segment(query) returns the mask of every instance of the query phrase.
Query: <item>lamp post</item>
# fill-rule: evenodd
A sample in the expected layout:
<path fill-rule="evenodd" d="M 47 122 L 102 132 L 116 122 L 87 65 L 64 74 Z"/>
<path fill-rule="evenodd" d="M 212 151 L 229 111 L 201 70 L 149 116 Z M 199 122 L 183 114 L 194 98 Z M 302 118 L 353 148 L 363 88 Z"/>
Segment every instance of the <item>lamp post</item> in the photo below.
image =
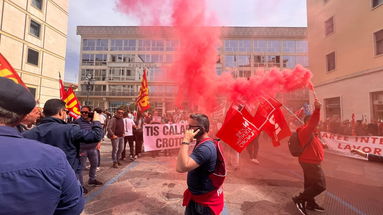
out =
<path fill-rule="evenodd" d="M 85 78 L 87 82 L 86 87 L 87 91 L 87 95 L 85 103 L 85 105 L 89 105 L 89 95 L 91 88 L 92 74 L 88 73 L 86 76 L 86 78 Z"/>

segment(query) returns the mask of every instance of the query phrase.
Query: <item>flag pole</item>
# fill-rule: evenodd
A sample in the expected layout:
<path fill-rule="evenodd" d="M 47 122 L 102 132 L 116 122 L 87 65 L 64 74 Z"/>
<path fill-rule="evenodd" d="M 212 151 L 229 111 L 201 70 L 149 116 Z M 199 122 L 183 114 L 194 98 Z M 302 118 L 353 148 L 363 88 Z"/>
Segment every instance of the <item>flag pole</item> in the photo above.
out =
<path fill-rule="evenodd" d="M 304 124 L 304 123 L 296 114 L 283 104 L 276 99 L 276 98 L 269 96 L 269 97 L 273 99 L 282 105 L 282 107 L 286 110 L 292 115 L 302 124 Z M 263 99 L 265 99 L 264 96 Z"/>

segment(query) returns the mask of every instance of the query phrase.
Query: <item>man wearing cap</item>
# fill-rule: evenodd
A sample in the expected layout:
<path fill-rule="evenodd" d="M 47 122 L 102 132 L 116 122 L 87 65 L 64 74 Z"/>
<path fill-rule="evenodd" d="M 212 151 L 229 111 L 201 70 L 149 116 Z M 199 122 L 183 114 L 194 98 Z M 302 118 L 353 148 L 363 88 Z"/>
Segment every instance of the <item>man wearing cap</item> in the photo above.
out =
<path fill-rule="evenodd" d="M 93 119 L 93 124 L 90 130 L 81 129 L 77 124 L 68 124 L 64 121 L 66 118 L 66 114 L 65 103 L 59 99 L 49 99 L 45 104 L 43 110 L 44 117 L 38 126 L 30 130 L 23 133 L 23 136 L 27 138 L 37 140 L 43 143 L 58 147 L 63 150 L 69 163 L 72 167 L 78 177 L 81 171 L 81 163 L 79 153 L 80 147 L 80 143 L 85 144 L 90 144 L 101 141 L 103 135 L 103 131 L 101 127 L 99 114 L 95 112 Z"/>
<path fill-rule="evenodd" d="M 84 206 L 84 200 L 82 196 L 81 187 L 76 177 L 74 172 L 68 162 L 64 153 L 58 148 L 43 144 L 34 140 L 24 139 L 15 128 L 27 114 L 31 112 L 35 106 L 35 101 L 32 95 L 23 87 L 6 78 L 0 77 L 0 182 L 0 214 L 80 214 Z"/>

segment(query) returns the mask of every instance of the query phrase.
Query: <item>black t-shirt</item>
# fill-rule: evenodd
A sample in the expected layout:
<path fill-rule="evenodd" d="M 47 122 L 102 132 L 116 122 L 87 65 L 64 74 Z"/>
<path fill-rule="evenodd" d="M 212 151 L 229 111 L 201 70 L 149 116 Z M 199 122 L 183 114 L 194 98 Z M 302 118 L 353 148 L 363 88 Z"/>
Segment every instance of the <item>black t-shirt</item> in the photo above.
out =
<path fill-rule="evenodd" d="M 188 172 L 187 181 L 188 187 L 192 194 L 197 195 L 206 193 L 211 191 L 215 189 L 211 181 L 208 176 L 215 170 L 217 157 L 217 150 L 214 142 L 210 141 L 207 141 L 197 145 L 190 156 L 195 162 L 199 164 L 199 167 L 193 170 Z"/>

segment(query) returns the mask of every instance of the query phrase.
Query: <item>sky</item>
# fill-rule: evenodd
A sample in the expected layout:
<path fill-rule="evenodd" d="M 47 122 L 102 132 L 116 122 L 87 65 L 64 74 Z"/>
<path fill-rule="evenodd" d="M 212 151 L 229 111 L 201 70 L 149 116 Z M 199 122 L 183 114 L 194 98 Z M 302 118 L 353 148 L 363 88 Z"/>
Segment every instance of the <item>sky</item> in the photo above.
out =
<path fill-rule="evenodd" d="M 217 17 L 222 26 L 239 26 L 262 27 L 307 27 L 306 8 L 306 0 L 214 0 L 206 0 L 209 8 Z M 70 82 L 77 83 L 78 77 L 80 58 L 80 36 L 75 34 L 77 26 L 135 26 L 140 25 L 139 21 L 135 17 L 120 13 L 116 10 L 115 0 L 69 0 L 69 14 L 68 27 L 67 48 L 64 80 Z"/>

